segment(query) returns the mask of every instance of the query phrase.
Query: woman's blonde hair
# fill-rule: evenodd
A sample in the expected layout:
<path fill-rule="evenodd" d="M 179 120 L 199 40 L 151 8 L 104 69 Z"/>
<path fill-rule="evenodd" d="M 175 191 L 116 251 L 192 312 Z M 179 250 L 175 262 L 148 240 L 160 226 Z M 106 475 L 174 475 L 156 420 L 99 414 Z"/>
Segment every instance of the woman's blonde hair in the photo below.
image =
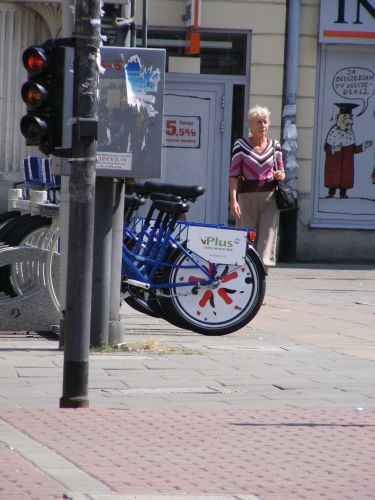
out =
<path fill-rule="evenodd" d="M 248 113 L 248 124 L 253 119 L 259 116 L 266 116 L 269 122 L 271 113 L 270 111 L 267 107 L 263 107 L 258 105 L 256 105 L 250 109 Z"/>

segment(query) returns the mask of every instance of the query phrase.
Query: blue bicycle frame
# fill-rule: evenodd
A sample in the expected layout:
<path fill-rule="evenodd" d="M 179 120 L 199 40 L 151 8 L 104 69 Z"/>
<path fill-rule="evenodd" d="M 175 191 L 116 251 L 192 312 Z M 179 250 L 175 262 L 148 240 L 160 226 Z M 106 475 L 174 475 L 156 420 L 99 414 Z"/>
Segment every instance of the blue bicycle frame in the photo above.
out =
<path fill-rule="evenodd" d="M 209 270 L 198 262 L 191 253 L 186 250 L 181 244 L 170 235 L 168 238 L 165 238 L 161 245 L 159 257 L 153 258 L 135 254 L 129 250 L 123 245 L 122 257 L 123 263 L 122 269 L 123 275 L 127 277 L 128 284 L 132 284 L 131 280 L 136 280 L 136 285 L 146 289 L 152 289 L 167 288 L 171 286 L 171 283 L 156 283 L 153 281 L 156 273 L 162 267 L 176 268 L 175 267 L 191 269 L 198 268 L 207 276 L 207 279 L 195 284 L 202 285 L 212 284 L 215 280 Z M 176 266 L 165 261 L 163 259 L 170 248 L 178 249 L 187 256 L 193 263 L 188 266 L 186 265 Z M 145 281 L 145 274 L 134 263 L 134 261 L 144 266 L 148 265 L 147 281 Z M 191 282 L 173 283 L 174 287 L 192 286 Z"/>
<path fill-rule="evenodd" d="M 122 257 L 122 273 L 128 283 L 146 289 L 156 289 L 169 288 L 172 284 L 166 283 L 154 282 L 155 275 L 160 268 L 187 268 L 192 269 L 196 268 L 200 269 L 207 279 L 197 282 L 196 285 L 209 285 L 215 282 L 216 266 L 207 262 L 207 266 L 203 266 L 192 254 L 198 255 L 192 249 L 188 250 L 172 235 L 176 233 L 178 239 L 185 229 L 190 226 L 197 226 L 211 228 L 228 229 L 238 229 L 221 225 L 207 224 L 191 222 L 178 222 L 175 229 L 168 227 L 165 232 L 159 227 L 153 226 L 148 233 L 147 228 L 143 222 L 140 232 L 136 234 L 128 228 L 125 229 L 126 234 L 135 239 L 134 251 L 130 250 L 123 244 Z M 189 257 L 192 262 L 192 265 L 182 265 L 176 266 L 165 261 L 165 257 L 171 249 L 179 251 Z M 174 287 L 180 287 L 193 286 L 189 280 L 177 283 L 172 283 Z M 142 221 L 142 218 L 137 218 L 138 223 Z M 237 230 L 243 230 L 241 227 Z M 142 242 L 146 241 L 142 246 Z"/>

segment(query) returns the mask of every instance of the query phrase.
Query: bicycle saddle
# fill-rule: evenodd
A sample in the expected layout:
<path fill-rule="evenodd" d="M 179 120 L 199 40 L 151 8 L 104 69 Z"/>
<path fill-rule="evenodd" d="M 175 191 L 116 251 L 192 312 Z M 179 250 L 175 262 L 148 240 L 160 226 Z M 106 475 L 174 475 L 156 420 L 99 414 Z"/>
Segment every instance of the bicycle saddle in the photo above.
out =
<path fill-rule="evenodd" d="M 140 196 L 144 196 L 148 197 L 150 193 L 150 190 L 146 189 L 144 185 L 146 183 L 142 182 L 137 182 L 133 184 L 129 184 L 128 188 L 129 190 L 132 194 L 134 193 Z"/>
<path fill-rule="evenodd" d="M 194 186 L 180 185 L 150 181 L 146 181 L 143 187 L 151 193 L 153 192 L 171 194 L 178 196 L 180 196 L 184 199 L 188 199 L 193 201 L 200 196 L 204 194 L 205 190 L 202 186 Z"/>
<path fill-rule="evenodd" d="M 147 199 L 138 197 L 134 194 L 125 194 L 125 208 L 129 208 L 128 207 L 133 205 L 134 204 L 138 207 L 145 204 Z"/>
<path fill-rule="evenodd" d="M 159 200 L 171 201 L 178 202 L 182 200 L 181 196 L 177 196 L 172 194 L 162 193 L 151 193 L 150 196 L 150 198 L 152 201 Z"/>
<path fill-rule="evenodd" d="M 169 215 L 173 215 L 180 214 L 187 212 L 189 208 L 188 204 L 180 202 L 167 201 L 163 200 L 155 200 L 153 203 L 153 207 L 156 209 Z"/>

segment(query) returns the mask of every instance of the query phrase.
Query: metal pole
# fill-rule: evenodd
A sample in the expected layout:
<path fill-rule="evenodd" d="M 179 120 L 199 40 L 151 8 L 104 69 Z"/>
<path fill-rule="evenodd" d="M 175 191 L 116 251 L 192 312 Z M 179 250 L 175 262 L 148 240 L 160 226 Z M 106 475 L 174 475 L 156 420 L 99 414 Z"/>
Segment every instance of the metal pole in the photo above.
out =
<path fill-rule="evenodd" d="M 110 305 L 111 269 L 112 235 L 112 217 L 113 195 L 113 178 L 97 177 L 96 181 L 95 202 L 95 222 L 94 239 L 92 296 L 91 315 L 91 329 L 90 342 L 92 346 L 102 346 L 109 343 L 109 338 L 108 325 Z M 117 307 L 119 307 L 119 300 L 117 300 Z"/>
<path fill-rule="evenodd" d="M 124 209 L 124 205 L 125 183 L 123 179 L 116 179 L 113 185 L 113 214 L 112 237 L 112 264 L 110 284 L 109 329 L 108 335 L 109 339 L 109 344 L 114 345 L 123 342 L 124 335 L 121 331 L 120 314 L 120 301 L 119 301 L 121 286 L 122 243 L 123 241 Z"/>
<path fill-rule="evenodd" d="M 120 295 L 123 228 L 124 196 L 124 181 L 117 182 L 111 178 L 98 177 L 96 183 L 96 205 L 93 277 L 92 304 L 91 331 L 90 341 L 92 346 L 102 346 L 106 344 L 114 344 L 121 343 L 123 336 L 120 329 Z M 124 4 L 124 18 L 128 20 L 131 15 L 131 7 L 130 0 Z M 125 46 L 130 44 L 130 29 L 128 26 L 124 40 Z"/>
<path fill-rule="evenodd" d="M 148 15 L 148 2 L 147 0 L 143 0 L 143 45 L 141 45 L 145 48 L 147 48 L 147 43 L 148 33 L 147 35 L 148 27 L 147 23 Z"/>
<path fill-rule="evenodd" d="M 285 71 L 283 122 L 284 136 L 286 136 L 287 129 L 293 125 L 296 126 L 297 118 L 297 96 L 298 74 L 299 51 L 300 35 L 300 0 L 289 0 L 287 4 L 287 21 Z M 281 213 L 280 218 L 279 258 L 283 261 L 290 262 L 296 260 L 297 209 L 292 211 Z M 298 175 L 297 154 L 298 145 L 297 140 L 288 140 L 288 151 L 284 150 L 285 167 L 287 175 L 287 181 L 289 186 L 293 191 L 296 198 L 298 193 L 297 184 Z"/>
<path fill-rule="evenodd" d="M 296 104 L 298 76 L 299 43 L 300 33 L 300 0 L 289 0 L 287 13 L 288 17 L 287 23 L 286 50 L 286 60 L 285 65 L 286 69 L 285 96 L 285 105 Z"/>
<path fill-rule="evenodd" d="M 110 285 L 110 300 L 109 323 L 109 333 L 108 331 L 109 344 L 113 345 L 121 343 L 125 334 L 121 332 L 120 315 L 120 302 L 119 300 L 121 288 L 121 273 L 122 253 L 123 231 L 124 218 L 123 220 L 124 208 L 125 182 L 121 179 L 116 179 L 113 186 L 113 197 L 112 240 L 112 252 L 111 259 L 112 265 Z M 128 20 L 134 17 L 134 0 L 128 0 L 124 6 L 124 18 Z M 129 46 L 132 40 L 133 24 L 130 31 L 129 29 L 124 41 L 124 45 Z"/>
<path fill-rule="evenodd" d="M 131 7 L 130 16 L 133 20 L 131 31 L 130 46 L 135 47 L 136 45 L 136 24 L 135 20 L 136 14 L 136 9 L 135 0 L 131 0 Z"/>
<path fill-rule="evenodd" d="M 98 70 L 100 35 L 100 2 L 96 0 L 76 0 L 75 32 L 74 83 L 73 109 L 72 146 L 69 213 L 70 211 L 68 255 L 64 362 L 63 375 L 63 392 L 60 402 L 60 408 L 81 408 L 89 406 L 88 393 L 88 380 L 89 362 L 93 248 L 95 195 L 98 98 Z"/>
<path fill-rule="evenodd" d="M 60 299 L 62 315 L 60 322 L 59 349 L 63 350 L 64 346 L 65 318 L 66 281 L 67 273 L 67 265 L 69 218 L 69 176 L 62 174 L 61 179 L 60 204 L 60 269 L 59 273 L 60 285 Z M 74 29 L 74 0 L 63 0 L 62 5 L 62 36 L 67 38 L 71 37 Z M 63 132 L 63 144 L 66 148 L 70 143 L 72 135 L 68 133 L 64 127 Z M 62 159 L 61 162 L 67 162 L 67 159 Z"/>

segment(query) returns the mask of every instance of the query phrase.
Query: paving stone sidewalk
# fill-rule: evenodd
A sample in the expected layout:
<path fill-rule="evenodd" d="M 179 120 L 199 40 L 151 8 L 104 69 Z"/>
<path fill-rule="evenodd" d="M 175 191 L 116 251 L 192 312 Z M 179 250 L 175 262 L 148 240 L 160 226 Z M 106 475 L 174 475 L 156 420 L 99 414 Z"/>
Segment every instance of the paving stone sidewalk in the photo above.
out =
<path fill-rule="evenodd" d="M 224 498 L 244 498 L 248 495 L 258 499 L 357 499 L 374 498 L 375 484 L 373 469 L 374 462 L 375 412 L 301 410 L 201 411 L 150 411 L 118 409 L 60 410 L 12 410 L 0 411 L 1 420 L 12 429 L 6 438 L 6 444 L 13 443 L 12 450 L 4 446 L 3 460 L 13 457 L 10 463 L 20 470 L 8 470 L 9 481 L 2 484 L 3 494 L 0 498 L 12 498 L 11 493 L 18 492 L 16 498 L 62 498 L 62 485 L 68 498 L 88 498 L 103 499 L 138 498 L 162 495 L 166 498 L 211 498 L 215 495 Z M 33 473 L 25 460 L 37 466 L 37 472 Z M 14 457 L 18 453 L 23 457 L 21 461 Z"/>
<path fill-rule="evenodd" d="M 58 341 L 33 334 L 0 332 L 0 499 L 38 499 L 71 498 L 75 500 L 186 499 L 296 500 L 301 499 L 375 499 L 374 457 L 375 425 L 375 336 L 373 326 L 375 310 L 375 269 L 361 266 L 281 266 L 271 270 L 268 281 L 267 304 L 247 327 L 232 335 L 221 337 L 205 337 L 178 329 L 161 320 L 145 317 L 125 307 L 121 312 L 126 344 L 142 343 L 146 339 L 162 346 L 180 347 L 180 354 L 148 352 L 92 354 L 90 358 L 89 410 L 62 410 L 57 407 L 61 395 L 63 354 L 58 348 Z"/>

